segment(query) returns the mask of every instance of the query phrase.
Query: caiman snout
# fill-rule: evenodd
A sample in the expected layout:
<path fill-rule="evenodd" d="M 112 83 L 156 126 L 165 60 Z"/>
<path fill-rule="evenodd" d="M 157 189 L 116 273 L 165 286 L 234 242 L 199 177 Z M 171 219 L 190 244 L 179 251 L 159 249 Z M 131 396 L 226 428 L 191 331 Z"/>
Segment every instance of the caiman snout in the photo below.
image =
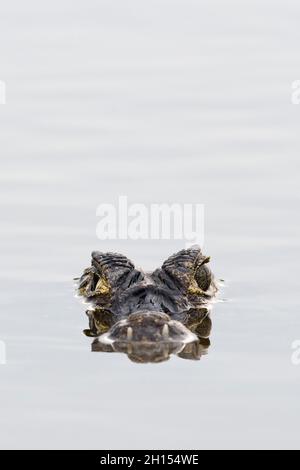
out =
<path fill-rule="evenodd" d="M 175 320 L 172 320 L 169 315 L 159 312 L 150 312 L 144 311 L 142 312 L 134 313 L 114 324 L 110 330 L 99 338 L 100 342 L 117 343 L 175 343 L 186 344 L 197 340 L 197 337 L 181 323 Z"/>

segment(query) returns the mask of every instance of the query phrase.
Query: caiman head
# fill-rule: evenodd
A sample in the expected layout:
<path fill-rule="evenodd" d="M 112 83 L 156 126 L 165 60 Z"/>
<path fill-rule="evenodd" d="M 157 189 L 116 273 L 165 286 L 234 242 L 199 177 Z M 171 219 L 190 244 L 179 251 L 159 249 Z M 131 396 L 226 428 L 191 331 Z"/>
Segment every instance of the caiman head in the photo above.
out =
<path fill-rule="evenodd" d="M 145 273 L 134 266 L 125 256 L 111 253 L 106 254 L 98 252 L 92 252 L 92 266 L 85 270 L 78 283 L 78 292 L 90 303 L 91 308 L 88 312 L 90 328 L 84 333 L 95 338 L 92 346 L 93 350 L 126 352 L 134 362 L 160 362 L 167 359 L 172 354 L 177 354 L 181 357 L 198 358 L 205 352 L 209 345 L 208 339 L 211 327 L 209 312 L 209 305 L 217 291 L 216 283 L 208 265 L 209 259 L 203 255 L 199 247 L 194 247 L 180 252 L 168 259 L 161 268 L 151 273 Z"/>

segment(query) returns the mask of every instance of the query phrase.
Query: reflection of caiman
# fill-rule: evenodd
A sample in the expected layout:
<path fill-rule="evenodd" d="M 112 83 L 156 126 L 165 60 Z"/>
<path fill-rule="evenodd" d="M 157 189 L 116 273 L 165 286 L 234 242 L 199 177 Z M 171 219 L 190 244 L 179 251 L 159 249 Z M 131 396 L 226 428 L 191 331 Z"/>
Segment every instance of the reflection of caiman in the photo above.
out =
<path fill-rule="evenodd" d="M 136 269 L 132 263 L 122 254 L 92 252 L 92 266 L 85 270 L 78 284 L 78 291 L 91 305 L 91 310 L 86 311 L 89 317 L 89 329 L 84 331 L 87 336 L 95 337 L 92 347 L 92 351 L 115 352 L 124 352 L 134 362 L 160 362 L 168 359 L 171 354 L 176 354 L 182 358 L 199 359 L 207 350 L 210 344 L 209 339 L 211 327 L 210 312 L 210 303 L 218 290 L 212 274 L 207 265 L 209 259 L 202 254 L 199 247 L 192 247 L 169 258 L 160 269 L 148 274 Z"/>

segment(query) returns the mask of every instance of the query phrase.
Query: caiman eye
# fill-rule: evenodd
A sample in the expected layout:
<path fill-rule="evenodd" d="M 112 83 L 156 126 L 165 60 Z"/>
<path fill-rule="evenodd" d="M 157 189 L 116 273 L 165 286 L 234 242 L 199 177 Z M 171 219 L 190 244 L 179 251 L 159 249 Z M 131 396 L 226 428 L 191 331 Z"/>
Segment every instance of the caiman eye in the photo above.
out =
<path fill-rule="evenodd" d="M 205 265 L 201 265 L 203 266 L 198 267 L 195 274 L 195 278 L 198 285 L 203 291 L 207 291 L 210 286 L 212 279 L 212 275 L 210 269 Z"/>
<path fill-rule="evenodd" d="M 80 294 L 87 297 L 92 297 L 98 295 L 105 295 L 109 293 L 110 289 L 109 285 L 107 281 L 104 276 L 93 267 L 87 269 L 79 281 L 78 289 Z"/>

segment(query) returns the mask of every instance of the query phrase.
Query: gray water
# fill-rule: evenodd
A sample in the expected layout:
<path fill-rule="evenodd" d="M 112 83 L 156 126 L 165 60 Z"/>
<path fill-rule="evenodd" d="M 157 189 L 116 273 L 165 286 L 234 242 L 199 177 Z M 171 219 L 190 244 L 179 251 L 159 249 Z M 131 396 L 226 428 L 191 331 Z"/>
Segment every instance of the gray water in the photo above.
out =
<path fill-rule="evenodd" d="M 0 340 L 6 344 L 6 365 L 1 365 L 0 448 L 159 448 L 188 449 L 233 448 L 299 448 L 299 415 L 300 367 L 291 364 L 292 343 L 300 337 L 299 302 L 299 193 L 300 107 L 291 105 L 291 83 L 299 78 L 300 5 L 297 0 L 226 0 L 84 1 L 55 0 L 48 2 L 12 0 L 1 5 L 0 30 L 0 80 L 6 81 L 6 105 L 0 105 L 1 193 L 1 319 Z M 158 267 L 165 258 L 183 247 L 182 241 L 100 241 L 96 236 L 96 208 L 101 202 L 116 203 L 119 195 L 127 195 L 131 203 L 201 203 L 205 205 L 205 254 L 211 255 L 213 272 L 227 282 L 220 295 L 228 301 L 214 305 L 210 350 L 198 362 L 173 357 L 163 364 L 134 364 L 123 354 L 91 353 L 91 340 L 81 333 L 87 326 L 84 306 L 74 296 L 72 279 L 90 263 L 91 250 L 123 252 L 146 270 Z"/>

